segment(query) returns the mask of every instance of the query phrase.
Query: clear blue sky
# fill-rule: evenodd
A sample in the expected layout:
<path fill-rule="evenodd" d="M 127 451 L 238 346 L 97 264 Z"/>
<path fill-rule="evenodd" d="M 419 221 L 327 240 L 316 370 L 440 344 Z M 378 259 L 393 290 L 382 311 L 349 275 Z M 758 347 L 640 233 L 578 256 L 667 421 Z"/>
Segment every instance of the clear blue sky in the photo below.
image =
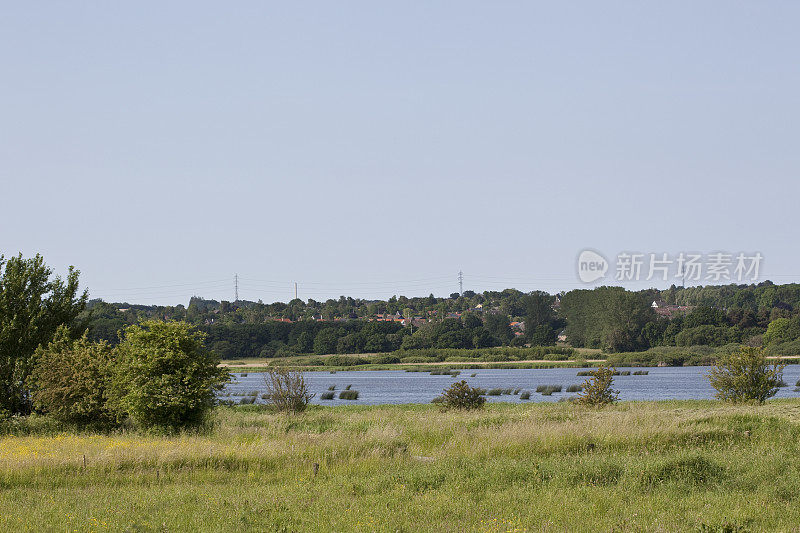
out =
<path fill-rule="evenodd" d="M 445 294 L 457 290 L 456 272 L 465 271 L 465 289 L 570 289 L 578 286 L 574 258 L 586 246 L 613 256 L 616 252 L 761 251 L 765 277 L 777 282 L 800 281 L 797 239 L 800 175 L 800 5 L 796 2 L 725 2 L 135 2 L 5 2 L 0 9 L 0 215 L 0 251 L 6 255 L 40 253 L 58 273 L 75 264 L 92 297 L 143 303 L 186 304 L 191 294 L 232 300 L 234 272 L 242 276 L 240 298 L 288 301 L 298 280 L 301 298 Z"/>

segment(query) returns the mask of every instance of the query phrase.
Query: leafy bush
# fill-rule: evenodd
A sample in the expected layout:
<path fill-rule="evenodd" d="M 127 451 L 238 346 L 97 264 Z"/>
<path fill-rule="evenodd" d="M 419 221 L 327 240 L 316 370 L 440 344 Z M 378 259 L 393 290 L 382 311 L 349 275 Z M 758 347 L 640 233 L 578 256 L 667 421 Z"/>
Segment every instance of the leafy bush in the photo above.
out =
<path fill-rule="evenodd" d="M 376 364 L 386 365 L 387 364 L 396 364 L 401 363 L 400 357 L 393 355 L 381 355 L 373 358 L 373 362 Z"/>
<path fill-rule="evenodd" d="M 269 400 L 276 408 L 279 411 L 291 413 L 298 413 L 304 411 L 314 394 L 310 393 L 302 372 L 293 371 L 286 368 L 272 368 L 265 374 L 264 379 Z"/>
<path fill-rule="evenodd" d="M 450 408 L 467 410 L 481 408 L 485 402 L 485 398 L 481 394 L 481 390 L 469 386 L 465 380 L 452 383 L 450 387 L 444 390 L 442 396 L 444 405 Z"/>
<path fill-rule="evenodd" d="M 136 423 L 143 427 L 159 427 L 173 429 L 202 424 L 215 403 L 215 391 L 220 389 L 229 379 L 228 371 L 218 367 L 219 359 L 204 348 L 204 334 L 185 322 L 162 322 L 153 320 L 125 328 L 124 339 L 119 345 L 110 394 L 110 400 L 118 418 L 128 416 Z"/>
<path fill-rule="evenodd" d="M 522 400 L 526 400 L 530 399 L 531 394 L 530 391 L 525 391 L 520 394 L 520 399 Z"/>
<path fill-rule="evenodd" d="M 323 400 L 333 400 L 335 396 L 335 394 L 333 391 L 329 390 L 330 391 L 323 392 L 321 396 L 322 401 Z"/>
<path fill-rule="evenodd" d="M 368 360 L 360 357 L 354 356 L 349 356 L 336 355 L 325 358 L 325 366 L 353 366 L 369 364 L 371 362 Z"/>
<path fill-rule="evenodd" d="M 68 329 L 62 326 L 57 331 L 53 341 L 44 348 L 40 347 L 34 355 L 35 365 L 28 381 L 35 410 L 48 414 L 58 421 L 82 425 L 93 424 L 105 425 L 111 423 L 114 417 L 107 403 L 107 392 L 110 382 L 110 371 L 112 359 L 112 351 L 104 341 L 97 343 L 88 342 L 86 333 L 78 340 L 71 342 Z"/>
<path fill-rule="evenodd" d="M 359 391 L 355 390 L 343 390 L 345 391 L 341 391 L 339 395 L 339 399 L 346 400 L 357 400 L 359 396 Z"/>
<path fill-rule="evenodd" d="M 577 392 L 581 392 L 582 390 L 582 386 L 577 384 L 574 384 L 567 387 L 566 392 L 571 393 Z"/>
<path fill-rule="evenodd" d="M 613 390 L 611 386 L 613 382 L 613 377 L 615 373 L 615 369 L 602 366 L 592 373 L 592 377 L 586 380 L 582 385 L 583 391 L 578 397 L 577 402 L 584 405 L 595 406 L 601 406 L 613 403 L 618 400 L 619 391 Z"/>
<path fill-rule="evenodd" d="M 719 358 L 715 366 L 711 368 L 708 377 L 713 387 L 717 390 L 716 397 L 723 400 L 735 402 L 746 401 L 754 401 L 762 403 L 777 392 L 782 379 L 783 363 L 769 364 L 762 349 L 755 347 L 742 347 L 738 352 L 725 355 Z"/>

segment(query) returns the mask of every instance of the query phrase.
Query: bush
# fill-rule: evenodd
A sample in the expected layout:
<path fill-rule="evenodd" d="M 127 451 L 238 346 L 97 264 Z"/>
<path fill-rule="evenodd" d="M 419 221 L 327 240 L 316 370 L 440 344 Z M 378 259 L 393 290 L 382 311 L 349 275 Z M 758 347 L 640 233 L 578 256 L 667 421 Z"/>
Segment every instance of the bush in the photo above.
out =
<path fill-rule="evenodd" d="M 481 394 L 481 390 L 469 386 L 465 380 L 452 383 L 450 387 L 444 390 L 443 395 L 443 404 L 449 408 L 469 410 L 481 408 L 485 402 L 485 398 Z"/>
<path fill-rule="evenodd" d="M 369 364 L 371 362 L 366 359 L 355 356 L 346 356 L 336 355 L 325 358 L 325 366 L 353 366 Z"/>
<path fill-rule="evenodd" d="M 105 342 L 89 343 L 86 332 L 80 340 L 70 341 L 68 328 L 62 326 L 58 329 L 52 342 L 45 348 L 40 347 L 34 355 L 35 365 L 29 378 L 28 382 L 34 407 L 38 411 L 46 413 L 61 422 L 83 425 L 95 424 L 106 425 L 113 421 L 114 416 L 107 402 L 107 393 L 110 383 L 110 371 L 112 359 L 112 351 Z"/>
<path fill-rule="evenodd" d="M 495 388 L 489 390 L 486 394 L 490 396 L 499 396 L 503 393 L 503 389 Z"/>
<path fill-rule="evenodd" d="M 567 387 L 566 392 L 571 393 L 577 392 L 581 392 L 582 390 L 582 386 L 577 384 L 574 384 Z"/>
<path fill-rule="evenodd" d="M 173 429 L 202 424 L 215 403 L 215 394 L 229 379 L 228 371 L 218 367 L 219 359 L 204 348 L 204 334 L 185 322 L 162 322 L 153 320 L 125 328 L 124 339 L 117 348 L 118 354 L 114 369 L 110 394 L 110 401 L 118 418 L 128 416 L 136 423 L 143 427 L 157 427 Z"/>
<path fill-rule="evenodd" d="M 355 390 L 351 390 L 347 390 L 341 391 L 339 395 L 339 399 L 346 400 L 357 400 L 359 396 L 359 391 Z"/>
<path fill-rule="evenodd" d="M 717 390 L 716 397 L 723 400 L 735 402 L 748 401 L 754 401 L 762 403 L 777 392 L 782 380 L 783 363 L 769 364 L 764 353 L 763 349 L 754 347 L 742 347 L 738 352 L 726 354 L 718 358 L 715 366 L 711 368 L 708 377 L 713 387 Z"/>
<path fill-rule="evenodd" d="M 401 363 L 400 357 L 393 355 L 382 355 L 374 357 L 373 362 L 376 364 L 386 365 L 391 364 L 396 364 Z"/>
<path fill-rule="evenodd" d="M 529 391 L 525 391 L 520 394 L 520 399 L 522 400 L 526 400 L 530 399 L 531 394 Z"/>
<path fill-rule="evenodd" d="M 336 394 L 332 391 L 327 391 L 322 393 L 321 398 L 323 400 L 333 400 Z"/>
<path fill-rule="evenodd" d="M 613 403 L 618 400 L 619 391 L 613 390 L 611 386 L 613 382 L 613 377 L 615 373 L 615 369 L 601 366 L 596 371 L 592 372 L 592 378 L 588 379 L 581 385 L 583 389 L 582 393 L 578 397 L 577 402 L 581 404 L 592 406 L 601 406 Z"/>
<path fill-rule="evenodd" d="M 295 371 L 284 368 L 270 368 L 264 377 L 264 380 L 269 400 L 276 408 L 279 411 L 291 413 L 298 413 L 304 411 L 314 395 L 310 393 L 302 372 Z"/>

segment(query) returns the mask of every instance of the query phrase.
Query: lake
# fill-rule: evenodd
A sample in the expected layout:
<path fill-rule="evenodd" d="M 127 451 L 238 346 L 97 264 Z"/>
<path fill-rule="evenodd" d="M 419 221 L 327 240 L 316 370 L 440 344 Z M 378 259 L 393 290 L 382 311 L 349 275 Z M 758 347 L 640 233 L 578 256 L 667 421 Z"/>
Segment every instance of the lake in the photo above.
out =
<path fill-rule="evenodd" d="M 428 403 L 453 382 L 464 378 L 470 386 L 488 389 L 499 388 L 523 389 L 531 392 L 530 400 L 520 400 L 518 395 L 487 396 L 488 402 L 552 402 L 576 394 L 563 392 L 545 396 L 534 392 L 539 385 L 563 385 L 564 389 L 573 384 L 581 384 L 587 377 L 577 377 L 577 372 L 588 369 L 572 368 L 549 369 L 474 369 L 460 370 L 461 374 L 457 377 L 434 375 L 424 372 L 406 372 L 402 370 L 380 371 L 317 371 L 304 373 L 310 389 L 316 395 L 311 403 L 327 405 L 356 404 L 368 405 L 385 404 Z M 620 391 L 620 400 L 712 399 L 714 391 L 706 378 L 709 367 L 622 368 L 618 371 L 648 370 L 648 375 L 614 376 L 613 388 Z M 256 391 L 258 403 L 264 403 L 260 396 L 265 392 L 263 373 L 233 373 L 234 380 L 221 393 L 222 398 L 236 401 Z M 800 393 L 794 392 L 795 384 L 800 378 L 800 365 L 788 365 L 784 371 L 783 380 L 790 385 L 779 390 L 776 397 L 800 397 Z M 358 401 L 338 400 L 338 393 L 348 385 L 359 392 Z M 336 385 L 336 400 L 321 400 L 320 396 L 332 385 Z"/>

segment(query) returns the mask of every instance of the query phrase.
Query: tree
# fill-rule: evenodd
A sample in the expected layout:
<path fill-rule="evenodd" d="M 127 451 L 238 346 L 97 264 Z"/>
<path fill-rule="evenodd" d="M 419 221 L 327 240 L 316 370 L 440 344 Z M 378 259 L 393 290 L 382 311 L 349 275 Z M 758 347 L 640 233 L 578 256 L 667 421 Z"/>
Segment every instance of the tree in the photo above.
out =
<path fill-rule="evenodd" d="M 275 407 L 279 411 L 291 413 L 299 413 L 305 410 L 310 401 L 315 395 L 310 393 L 302 372 L 295 371 L 284 368 L 270 368 L 264 377 L 267 398 Z"/>
<path fill-rule="evenodd" d="M 307 331 L 302 331 L 298 337 L 297 342 L 298 351 L 301 353 L 311 353 L 313 349 L 314 336 L 311 332 Z"/>
<path fill-rule="evenodd" d="M 709 372 L 708 379 L 717 392 L 715 396 L 720 399 L 733 402 L 754 401 L 762 403 L 775 394 L 782 381 L 782 373 L 785 363 L 768 364 L 763 349 L 756 347 L 743 347 L 737 352 L 723 354 Z"/>
<path fill-rule="evenodd" d="M 75 320 L 87 304 L 88 292 L 78 295 L 78 271 L 70 267 L 65 281 L 57 276 L 51 280 L 52 270 L 45 265 L 42 257 L 38 254 L 30 259 L 23 259 L 21 254 L 6 261 L 0 254 L 0 411 L 22 414 L 30 412 L 31 402 L 26 383 L 33 367 L 33 355 L 37 347 L 47 345 L 53 338 L 58 327 L 65 324 L 73 334 L 78 328 Z"/>
<path fill-rule="evenodd" d="M 578 396 L 578 403 L 591 406 L 602 406 L 611 404 L 618 400 L 619 391 L 612 389 L 613 377 L 616 369 L 602 366 L 592 373 L 592 377 L 586 380 L 582 385 L 582 391 Z"/>
<path fill-rule="evenodd" d="M 336 353 L 338 339 L 338 335 L 335 328 L 330 327 L 320 330 L 316 336 L 313 345 L 313 350 L 315 354 L 322 355 Z"/>
<path fill-rule="evenodd" d="M 453 383 L 449 388 L 445 389 L 442 395 L 438 400 L 445 406 L 449 408 L 469 410 L 481 408 L 485 404 L 485 399 L 480 389 L 474 388 L 469 386 L 465 380 Z"/>
<path fill-rule="evenodd" d="M 36 363 L 28 380 L 35 409 L 48 414 L 59 421 L 83 425 L 97 424 L 104 425 L 111 423 L 114 417 L 108 405 L 107 392 L 110 384 L 112 356 L 112 351 L 109 345 L 103 341 L 96 343 L 89 342 L 86 332 L 79 340 L 71 341 L 68 328 L 61 326 L 47 347 L 40 347 L 35 354 Z"/>
<path fill-rule="evenodd" d="M 499 344 L 505 344 L 515 337 L 510 325 L 510 320 L 508 316 L 500 313 L 490 313 L 485 314 L 484 328 L 497 340 Z"/>
<path fill-rule="evenodd" d="M 172 429 L 202 424 L 215 403 L 215 394 L 229 379 L 228 371 L 218 367 L 219 359 L 204 348 L 204 334 L 185 322 L 163 322 L 152 320 L 125 328 L 124 339 L 117 348 L 118 354 L 112 384 L 111 398 L 118 417 L 130 416 L 132 420 L 143 427 L 158 427 Z"/>

